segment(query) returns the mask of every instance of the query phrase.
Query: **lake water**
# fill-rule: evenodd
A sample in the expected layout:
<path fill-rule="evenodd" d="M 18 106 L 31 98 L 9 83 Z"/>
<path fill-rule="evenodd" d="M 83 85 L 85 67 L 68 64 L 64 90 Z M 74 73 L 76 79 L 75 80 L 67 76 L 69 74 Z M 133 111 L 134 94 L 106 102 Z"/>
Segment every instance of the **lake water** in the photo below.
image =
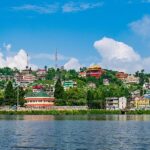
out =
<path fill-rule="evenodd" d="M 150 115 L 107 115 L 73 116 L 56 116 L 48 115 L 46 116 L 42 115 L 38 116 L 34 115 L 13 116 L 5 115 L 0 115 L 0 150 L 150 150 Z"/>

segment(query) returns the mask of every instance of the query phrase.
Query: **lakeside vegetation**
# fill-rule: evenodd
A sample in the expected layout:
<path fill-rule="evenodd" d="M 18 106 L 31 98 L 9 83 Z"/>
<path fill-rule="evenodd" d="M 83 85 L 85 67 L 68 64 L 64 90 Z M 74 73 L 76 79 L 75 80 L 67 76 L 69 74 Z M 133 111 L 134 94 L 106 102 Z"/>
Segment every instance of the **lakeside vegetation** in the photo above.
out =
<path fill-rule="evenodd" d="M 91 109 L 87 110 L 39 110 L 23 111 L 2 111 L 1 109 L 0 114 L 1 115 L 120 115 L 123 113 L 119 110 L 106 110 L 94 109 Z M 150 110 L 137 110 L 133 111 L 127 111 L 126 114 L 129 115 L 150 115 Z"/>

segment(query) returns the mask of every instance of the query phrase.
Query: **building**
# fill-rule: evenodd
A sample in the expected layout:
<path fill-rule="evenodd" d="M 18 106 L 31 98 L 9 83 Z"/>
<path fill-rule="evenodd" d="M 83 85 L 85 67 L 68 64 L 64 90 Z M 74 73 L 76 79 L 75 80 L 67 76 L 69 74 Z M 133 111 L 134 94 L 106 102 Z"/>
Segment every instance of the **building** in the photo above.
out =
<path fill-rule="evenodd" d="M 86 78 L 86 72 L 84 70 L 83 72 L 79 72 L 79 77 Z"/>
<path fill-rule="evenodd" d="M 109 110 L 115 110 L 119 109 L 119 99 L 116 97 L 108 97 L 110 98 L 106 98 L 106 109 Z"/>
<path fill-rule="evenodd" d="M 43 91 L 44 87 L 41 85 L 36 85 L 32 87 L 32 91 L 34 92 L 38 92 Z"/>
<path fill-rule="evenodd" d="M 45 80 L 45 79 L 47 73 L 46 69 L 38 69 L 36 73 L 37 77 L 38 78 L 36 79 Z"/>
<path fill-rule="evenodd" d="M 16 74 L 15 77 L 16 83 L 19 83 L 24 86 L 28 85 L 29 83 L 33 83 L 36 79 L 36 77 L 32 74 L 26 74 L 18 73 L 20 74 Z"/>
<path fill-rule="evenodd" d="M 103 79 L 103 85 L 109 85 L 109 79 Z"/>
<path fill-rule="evenodd" d="M 135 77 L 134 75 L 128 75 L 127 78 L 124 79 L 124 83 L 129 84 L 139 84 L 139 77 Z"/>
<path fill-rule="evenodd" d="M 119 109 L 121 110 L 126 109 L 127 105 L 127 98 L 123 97 L 120 97 L 119 100 Z"/>
<path fill-rule="evenodd" d="M 39 92 L 33 92 L 29 93 L 25 96 L 25 100 L 26 100 L 25 106 L 29 108 L 50 108 L 48 107 L 54 106 L 54 102 L 55 98 L 53 97 L 48 96 L 46 93 L 47 92 L 41 91 Z"/>
<path fill-rule="evenodd" d="M 108 97 L 110 98 L 106 98 L 106 109 L 109 110 L 119 110 L 120 109 L 121 110 L 126 108 L 127 106 L 127 99 L 124 97 L 119 97 L 121 98 L 115 97 Z"/>
<path fill-rule="evenodd" d="M 98 65 L 94 65 L 90 67 L 86 70 L 86 77 L 96 77 L 97 79 L 101 77 L 104 72 L 104 70 Z"/>
<path fill-rule="evenodd" d="M 71 88 L 77 87 L 77 83 L 74 81 L 70 80 L 68 81 L 64 81 L 63 84 L 64 90 L 67 90 Z"/>
<path fill-rule="evenodd" d="M 135 99 L 134 102 L 134 107 L 137 109 L 142 109 L 149 108 L 150 106 L 150 99 L 149 99 L 142 97 L 139 99 Z"/>
<path fill-rule="evenodd" d="M 143 89 L 147 90 L 150 89 L 150 83 L 144 83 L 143 88 Z"/>
<path fill-rule="evenodd" d="M 128 74 L 127 74 L 123 72 L 118 72 L 116 75 L 117 78 L 123 81 L 128 77 Z"/>
<path fill-rule="evenodd" d="M 89 82 L 87 86 L 89 87 L 87 88 L 91 88 L 95 89 L 96 88 L 96 84 L 92 82 Z"/>
<path fill-rule="evenodd" d="M 9 75 L 4 75 L 0 74 L 0 81 L 2 81 L 13 80 L 15 78 L 13 76 Z"/>

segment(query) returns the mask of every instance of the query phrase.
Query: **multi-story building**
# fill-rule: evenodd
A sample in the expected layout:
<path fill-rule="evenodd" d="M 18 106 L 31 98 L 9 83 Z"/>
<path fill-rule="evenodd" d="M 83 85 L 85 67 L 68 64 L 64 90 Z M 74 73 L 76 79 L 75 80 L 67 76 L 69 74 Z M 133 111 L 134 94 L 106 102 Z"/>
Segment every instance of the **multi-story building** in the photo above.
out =
<path fill-rule="evenodd" d="M 90 67 L 86 70 L 86 75 L 87 77 L 91 77 L 100 78 L 104 72 L 104 70 L 98 65 L 94 65 Z"/>
<path fill-rule="evenodd" d="M 86 72 L 84 70 L 83 72 L 79 72 L 79 77 L 86 78 Z"/>
<path fill-rule="evenodd" d="M 115 97 L 108 97 L 110 98 L 106 98 L 106 109 L 109 110 L 120 110 L 118 109 L 122 110 L 126 108 L 127 106 L 127 99 L 124 97 L 119 97 L 121 98 Z"/>
<path fill-rule="evenodd" d="M 149 108 L 150 106 L 150 99 L 149 99 L 142 97 L 139 99 L 135 99 L 134 102 L 134 107 L 137 109 L 142 109 Z"/>
<path fill-rule="evenodd" d="M 135 77 L 134 75 L 128 75 L 127 78 L 124 79 L 124 83 L 129 84 L 139 84 L 139 77 Z"/>
<path fill-rule="evenodd" d="M 17 83 L 18 83 L 24 87 L 28 85 L 29 83 L 33 83 L 36 79 L 35 75 L 32 74 L 32 72 L 31 68 L 26 67 L 26 69 L 21 71 L 21 73 L 16 73 L 14 77 L 14 78 L 16 82 Z"/>
<path fill-rule="evenodd" d="M 47 96 L 49 95 L 45 93 L 47 92 L 41 91 L 39 92 L 33 92 L 29 93 L 25 96 L 25 100 L 26 100 L 25 106 L 29 108 L 48 108 L 52 106 L 54 106 L 54 102 L 55 98 L 53 97 Z"/>
<path fill-rule="evenodd" d="M 125 80 L 128 76 L 129 75 L 123 72 L 118 72 L 116 75 L 117 78 L 123 81 L 125 81 Z"/>
<path fill-rule="evenodd" d="M 68 81 L 64 81 L 63 84 L 64 90 L 67 90 L 71 88 L 77 87 L 77 83 L 74 81 L 70 80 Z"/>
<path fill-rule="evenodd" d="M 37 73 L 36 71 L 37 79 L 45 80 L 46 74 L 47 73 L 46 69 L 38 69 Z"/>

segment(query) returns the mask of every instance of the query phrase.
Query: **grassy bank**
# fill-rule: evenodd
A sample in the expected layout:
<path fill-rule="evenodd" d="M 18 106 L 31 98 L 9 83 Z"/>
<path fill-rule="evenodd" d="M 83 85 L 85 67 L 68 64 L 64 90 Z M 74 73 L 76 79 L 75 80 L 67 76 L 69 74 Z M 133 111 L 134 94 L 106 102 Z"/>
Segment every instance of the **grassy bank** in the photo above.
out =
<path fill-rule="evenodd" d="M 0 111 L 0 114 L 13 115 L 82 115 L 97 114 L 121 114 L 121 112 L 117 110 L 117 111 L 102 110 L 98 110 L 95 109 L 91 110 L 40 110 L 24 111 Z"/>
<path fill-rule="evenodd" d="M 7 115 L 80 115 L 101 114 L 103 115 L 107 114 L 105 115 L 121 114 L 121 111 L 117 110 L 104 110 L 92 109 L 90 110 L 40 110 L 24 111 L 0 111 L 0 114 Z M 150 110 L 137 110 L 135 111 L 129 111 L 125 114 L 133 115 L 148 114 L 150 114 Z"/>

